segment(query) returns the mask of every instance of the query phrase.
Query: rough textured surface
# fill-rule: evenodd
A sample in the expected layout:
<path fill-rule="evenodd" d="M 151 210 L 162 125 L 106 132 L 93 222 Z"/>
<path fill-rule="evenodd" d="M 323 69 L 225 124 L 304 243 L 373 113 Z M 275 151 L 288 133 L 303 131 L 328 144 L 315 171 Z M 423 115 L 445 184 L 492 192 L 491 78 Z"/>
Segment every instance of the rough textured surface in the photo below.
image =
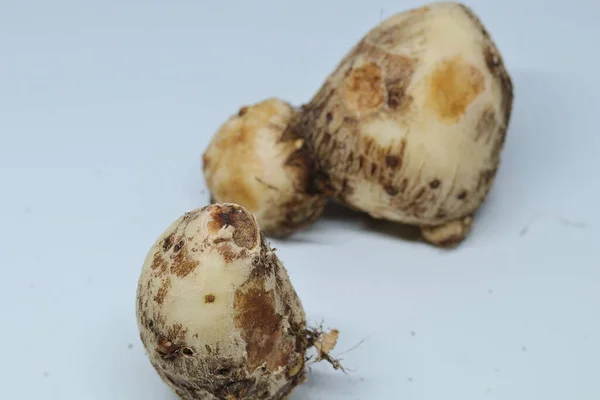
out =
<path fill-rule="evenodd" d="M 483 25 L 471 10 L 459 3 L 434 3 L 428 6 L 400 13 L 383 22 L 368 33 L 339 64 L 310 102 L 303 107 L 300 123 L 294 129 L 306 135 L 306 144 L 315 161 L 315 172 L 341 203 L 379 218 L 426 227 L 425 240 L 432 238 L 431 229 L 460 221 L 474 214 L 487 195 L 494 181 L 510 118 L 513 98 L 512 84 L 499 52 Z M 435 243 L 459 243 L 455 229 L 437 229 Z M 439 238 L 443 232 L 452 232 L 452 238 Z"/>
<path fill-rule="evenodd" d="M 153 366 L 164 381 L 184 400 L 255 399 L 283 399 L 305 378 L 305 354 L 308 344 L 304 311 L 284 267 L 268 245 L 254 218 L 242 207 L 231 204 L 215 204 L 185 214 L 171 225 L 154 244 L 147 255 L 138 284 L 136 313 L 141 338 Z"/>
<path fill-rule="evenodd" d="M 280 237 L 286 236 L 300 228 L 309 225 L 321 215 L 327 199 L 312 187 L 313 179 L 309 172 L 311 163 L 302 137 L 293 134 L 287 127 L 297 119 L 297 111 L 288 104 L 275 98 L 271 98 L 248 107 L 243 107 L 237 114 L 232 116 L 219 128 L 205 152 L 203 158 L 204 174 L 213 202 L 232 202 L 242 206 L 255 215 L 263 231 L 269 236 Z"/>

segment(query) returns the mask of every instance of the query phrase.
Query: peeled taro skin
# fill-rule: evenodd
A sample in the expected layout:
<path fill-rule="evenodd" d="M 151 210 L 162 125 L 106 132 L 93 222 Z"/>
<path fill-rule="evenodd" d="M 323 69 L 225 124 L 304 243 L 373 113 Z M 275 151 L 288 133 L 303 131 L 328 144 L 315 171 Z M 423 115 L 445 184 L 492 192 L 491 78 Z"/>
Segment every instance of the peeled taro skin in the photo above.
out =
<path fill-rule="evenodd" d="M 459 3 L 440 2 L 396 14 L 370 30 L 342 60 L 310 102 L 304 106 L 301 125 L 320 174 L 326 177 L 338 201 L 352 208 L 368 213 L 373 217 L 420 226 L 424 239 L 439 245 L 451 245 L 461 241 L 471 225 L 473 215 L 487 195 L 495 179 L 512 110 L 513 86 L 500 53 L 480 19 L 467 7 Z"/>
<path fill-rule="evenodd" d="M 223 203 L 212 205 L 186 213 L 167 228 L 150 250 L 143 265 L 137 291 L 136 315 L 141 338 L 152 364 L 160 377 L 184 400 L 256 399 L 276 400 L 285 398 L 305 378 L 305 354 L 308 344 L 304 310 L 285 269 L 266 241 L 254 217 L 240 205 Z"/>

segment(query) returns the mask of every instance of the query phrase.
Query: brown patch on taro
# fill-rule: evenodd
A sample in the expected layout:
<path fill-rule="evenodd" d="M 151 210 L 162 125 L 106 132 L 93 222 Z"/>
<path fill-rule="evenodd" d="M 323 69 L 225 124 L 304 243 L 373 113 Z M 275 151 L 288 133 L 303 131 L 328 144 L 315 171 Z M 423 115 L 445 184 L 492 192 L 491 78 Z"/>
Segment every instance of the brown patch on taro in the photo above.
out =
<path fill-rule="evenodd" d="M 243 107 L 241 107 L 238 112 L 238 116 L 240 117 L 244 116 L 247 112 L 249 107 L 245 106 Z"/>
<path fill-rule="evenodd" d="M 477 190 L 480 190 L 482 187 L 486 189 L 490 187 L 491 183 L 495 176 L 496 172 L 496 168 L 491 168 L 493 169 L 487 169 L 483 170 L 480 172 L 478 181 L 477 186 Z"/>
<path fill-rule="evenodd" d="M 202 159 L 203 161 L 203 169 L 205 170 L 209 168 L 210 166 L 211 160 L 209 156 L 205 154 L 204 154 Z"/>
<path fill-rule="evenodd" d="M 159 253 L 155 253 L 153 259 L 151 266 L 151 268 L 155 273 L 156 276 L 161 276 L 165 274 L 168 270 L 168 263 L 166 259 Z"/>
<path fill-rule="evenodd" d="M 502 65 L 501 59 L 496 50 L 491 46 L 489 45 L 484 48 L 484 58 L 489 71 L 494 75 L 497 75 L 497 69 Z"/>
<path fill-rule="evenodd" d="M 171 272 L 181 278 L 185 277 L 189 274 L 199 265 L 198 261 L 189 256 L 188 250 L 186 245 L 184 239 L 180 239 L 177 243 L 173 248 L 172 262 L 171 267 Z"/>
<path fill-rule="evenodd" d="M 447 217 L 447 213 L 445 211 L 441 210 L 440 210 L 435 214 L 435 218 L 438 219 L 445 219 Z"/>
<path fill-rule="evenodd" d="M 365 112 L 376 108 L 383 104 L 385 97 L 385 93 L 383 85 L 383 74 L 380 66 L 373 62 L 369 62 L 354 69 L 351 75 L 347 78 L 346 83 L 343 89 L 343 98 L 345 103 L 348 108 L 355 112 Z"/>
<path fill-rule="evenodd" d="M 171 287 L 171 280 L 168 276 L 167 278 L 163 280 L 161 285 L 156 294 L 154 297 L 154 301 L 159 304 L 162 304 Z"/>
<path fill-rule="evenodd" d="M 208 223 L 209 233 L 215 235 L 222 228 L 226 228 L 230 226 L 234 228 L 233 237 L 234 244 L 249 250 L 255 247 L 259 244 L 259 231 L 255 222 L 251 215 L 240 207 L 232 206 L 215 206 L 211 213 L 212 220 Z"/>
<path fill-rule="evenodd" d="M 184 246 L 185 242 L 183 239 L 180 239 L 174 247 L 173 250 L 174 253 L 179 253 L 183 246 Z"/>
<path fill-rule="evenodd" d="M 437 189 L 440 185 L 441 183 L 439 179 L 434 179 L 429 183 L 429 187 L 432 189 Z"/>
<path fill-rule="evenodd" d="M 229 263 L 233 261 L 233 260 L 237 258 L 237 254 L 236 253 L 233 249 L 230 243 L 223 243 L 216 247 L 218 251 L 226 262 Z"/>
<path fill-rule="evenodd" d="M 370 169 L 371 175 L 371 176 L 375 176 L 375 175 L 377 172 L 378 167 L 376 163 L 374 161 L 371 165 L 371 171 Z"/>
<path fill-rule="evenodd" d="M 251 287 L 245 290 L 241 289 L 236 291 L 234 300 L 235 324 L 239 330 L 242 338 L 246 343 L 246 350 L 248 355 L 247 370 L 250 374 L 265 362 L 267 369 L 272 372 L 287 364 L 290 355 L 293 351 L 294 343 L 282 337 L 282 330 L 280 325 L 283 317 L 275 311 L 275 296 L 273 291 L 266 291 L 260 287 Z"/>
<path fill-rule="evenodd" d="M 397 155 L 393 154 L 389 154 L 385 156 L 385 161 L 387 166 L 393 169 L 397 169 L 401 167 L 404 157 L 406 149 L 407 143 L 406 138 L 402 138 L 400 143 L 400 147 L 399 151 Z"/>
<path fill-rule="evenodd" d="M 216 296 L 213 294 L 207 294 L 204 299 L 205 303 L 214 303 L 216 299 Z"/>
<path fill-rule="evenodd" d="M 174 234 L 172 233 L 165 238 L 163 239 L 162 246 L 163 251 L 166 252 L 171 249 L 172 245 L 173 247 L 173 242 Z"/>
<path fill-rule="evenodd" d="M 457 196 L 458 199 L 460 200 L 464 200 L 467 196 L 467 191 L 464 190 L 460 192 Z"/>
<path fill-rule="evenodd" d="M 388 195 L 389 194 L 390 196 L 394 196 L 398 194 L 399 193 L 399 189 L 393 185 L 387 184 L 388 185 L 384 185 L 384 189 Z"/>
<path fill-rule="evenodd" d="M 171 340 L 173 341 L 178 340 L 184 340 L 187 332 L 187 329 L 183 328 L 182 324 L 177 323 L 177 324 L 172 325 L 168 330 L 167 337 Z"/>
<path fill-rule="evenodd" d="M 495 111 L 492 105 L 488 104 L 482 112 L 475 128 L 476 132 L 475 142 L 479 140 L 483 137 L 492 137 L 498 128 L 498 122 Z"/>
<path fill-rule="evenodd" d="M 394 169 L 399 165 L 400 161 L 398 156 L 391 155 L 387 155 L 385 159 L 386 164 L 391 168 Z"/>
<path fill-rule="evenodd" d="M 428 78 L 428 87 L 427 106 L 433 110 L 442 121 L 451 124 L 457 123 L 464 114 L 469 106 L 479 95 L 484 89 L 484 81 L 482 72 L 474 66 L 466 62 L 459 56 L 440 62 L 433 72 Z"/>
<path fill-rule="evenodd" d="M 402 179 L 401 184 L 399 190 L 400 193 L 404 193 L 408 185 L 408 180 L 407 178 L 403 178 L 403 181 Z"/>
<path fill-rule="evenodd" d="M 387 104 L 389 108 L 395 111 L 404 112 L 409 109 L 412 99 L 406 92 L 414 74 L 414 68 L 416 61 L 412 58 L 400 55 L 388 55 L 385 59 L 386 66 L 385 73 L 385 85 L 387 92 Z"/>
<path fill-rule="evenodd" d="M 348 179 L 344 179 L 342 185 L 339 196 L 343 199 L 348 197 L 352 195 L 355 191 L 355 190 L 349 183 Z"/>

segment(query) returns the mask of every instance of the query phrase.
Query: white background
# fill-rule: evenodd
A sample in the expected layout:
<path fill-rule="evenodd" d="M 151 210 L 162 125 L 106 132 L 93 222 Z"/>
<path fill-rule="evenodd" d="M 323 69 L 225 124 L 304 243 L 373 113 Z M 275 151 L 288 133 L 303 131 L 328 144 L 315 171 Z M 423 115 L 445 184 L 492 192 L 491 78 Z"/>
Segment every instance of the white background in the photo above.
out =
<path fill-rule="evenodd" d="M 215 129 L 240 106 L 274 95 L 299 104 L 309 99 L 346 51 L 383 17 L 422 4 L 415 1 L 160 1 L 156 0 L 50 1 L 0 0 L 0 317 L 0 399 L 115 400 L 172 400 L 176 399 L 152 370 L 139 340 L 134 311 L 136 285 L 143 259 L 151 244 L 175 218 L 209 201 L 201 171 L 201 155 Z M 349 374 L 332 371 L 326 364 L 313 367 L 308 382 L 294 392 L 292 400 L 383 399 L 426 400 L 452 399 L 597 400 L 600 396 L 600 276 L 599 157 L 600 59 L 598 49 L 600 4 L 590 1 L 468 1 L 483 20 L 503 54 L 515 85 L 514 112 L 498 178 L 490 197 L 478 215 L 471 237 L 454 251 L 444 251 L 403 239 L 393 227 L 333 208 L 316 226 L 286 242 L 274 241 L 312 322 L 341 329 L 337 355 L 365 339 L 360 346 L 341 356 Z"/>

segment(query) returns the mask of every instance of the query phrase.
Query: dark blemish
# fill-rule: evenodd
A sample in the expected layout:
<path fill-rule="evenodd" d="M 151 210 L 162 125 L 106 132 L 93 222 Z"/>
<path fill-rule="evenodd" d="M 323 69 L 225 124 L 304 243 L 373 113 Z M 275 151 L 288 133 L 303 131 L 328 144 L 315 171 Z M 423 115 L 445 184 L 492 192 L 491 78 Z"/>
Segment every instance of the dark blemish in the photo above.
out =
<path fill-rule="evenodd" d="M 416 332 L 415 331 L 411 331 L 410 333 L 412 337 L 413 335 L 413 338 L 416 334 Z"/>
<path fill-rule="evenodd" d="M 175 246 L 173 249 L 174 253 L 178 253 L 181 250 L 185 243 L 183 239 L 181 239 Z"/>
<path fill-rule="evenodd" d="M 350 168 L 353 164 L 354 158 L 354 153 L 351 151 L 348 155 L 346 161 L 346 168 Z"/>
<path fill-rule="evenodd" d="M 182 349 L 182 353 L 187 356 L 193 356 L 193 352 L 190 348 L 186 347 Z"/>
<path fill-rule="evenodd" d="M 383 73 L 380 66 L 373 62 L 369 62 L 354 69 L 351 75 L 346 79 L 346 83 L 343 89 L 343 96 L 346 106 L 355 112 L 366 111 L 380 106 L 385 100 L 385 95 L 382 87 Z"/>
<path fill-rule="evenodd" d="M 523 346 L 522 349 L 523 352 L 526 352 L 527 351 L 527 347 Z"/>
<path fill-rule="evenodd" d="M 327 123 L 331 123 L 331 122 L 333 118 L 333 116 L 331 112 L 328 112 L 326 115 L 326 119 Z"/>
<path fill-rule="evenodd" d="M 392 109 L 397 109 L 402 102 L 404 97 L 405 97 L 404 93 L 400 91 L 392 91 L 394 90 L 388 88 L 388 106 Z"/>
<path fill-rule="evenodd" d="M 409 382 L 413 382 L 414 381 L 412 377 L 409 377 L 408 380 Z"/>
<path fill-rule="evenodd" d="M 495 175 L 496 171 L 495 169 L 489 169 L 491 170 L 487 170 L 484 174 L 484 179 L 487 186 L 491 181 Z"/>
<path fill-rule="evenodd" d="M 238 256 L 234 250 L 233 249 L 232 245 L 228 243 L 224 243 L 217 247 L 218 251 L 221 255 L 226 263 L 231 263 L 233 260 L 238 258 Z"/>
<path fill-rule="evenodd" d="M 247 249 L 251 249 L 258 245 L 258 231 L 255 223 L 251 215 L 238 206 L 215 206 L 214 210 L 211 215 L 212 219 L 209 223 L 209 233 L 216 234 L 221 228 L 231 226 L 235 229 L 233 233 L 233 240 L 236 245 Z"/>
<path fill-rule="evenodd" d="M 181 251 L 177 253 L 173 259 L 173 262 L 171 266 L 171 272 L 177 275 L 178 277 L 183 278 L 192 272 L 199 264 L 199 262 L 190 258 L 187 251 L 182 245 Z M 183 242 L 181 240 L 178 244 Z"/>
<path fill-rule="evenodd" d="M 396 168 L 399 164 L 400 161 L 398 156 L 388 155 L 385 159 L 386 164 L 391 168 Z"/>
<path fill-rule="evenodd" d="M 174 324 L 170 329 L 169 327 L 168 336 L 168 337 L 173 338 L 173 340 L 179 339 L 181 340 L 185 339 L 185 334 L 187 333 L 187 329 L 183 329 L 183 325 L 181 324 Z"/>
<path fill-rule="evenodd" d="M 457 198 L 461 200 L 465 199 L 467 196 L 467 192 L 464 190 L 462 191 L 458 194 Z"/>
<path fill-rule="evenodd" d="M 164 238 L 162 247 L 164 252 L 166 252 L 171 249 L 171 248 L 173 245 L 173 238 L 174 234 L 170 234 L 170 235 L 165 238 Z"/>
<path fill-rule="evenodd" d="M 372 163 L 371 166 L 371 175 L 375 175 L 375 174 L 377 171 L 377 165 L 374 163 Z"/>
<path fill-rule="evenodd" d="M 406 190 L 408 183 L 408 179 L 406 178 L 404 178 L 401 183 L 399 190 L 402 194 Z"/>
<path fill-rule="evenodd" d="M 246 107 L 241 107 L 238 113 L 238 116 L 244 116 L 247 112 L 249 107 L 245 106 Z"/>
<path fill-rule="evenodd" d="M 435 189 L 439 187 L 441 183 L 438 179 L 435 179 L 429 183 L 429 185 L 431 189 Z"/>
<path fill-rule="evenodd" d="M 425 194 L 426 190 L 425 188 L 421 188 L 415 197 L 415 200 L 418 200 L 419 199 Z"/>
<path fill-rule="evenodd" d="M 413 98 L 405 93 L 406 92 L 414 74 L 414 66 L 416 61 L 409 57 L 398 55 L 389 55 L 384 59 L 387 64 L 385 85 L 387 92 L 387 104 L 390 109 L 403 111 L 407 109 Z"/>
<path fill-rule="evenodd" d="M 364 156 L 360 155 L 359 158 L 359 169 L 362 169 L 364 164 Z"/>
<path fill-rule="evenodd" d="M 217 374 L 220 375 L 226 375 L 230 374 L 231 370 L 230 368 L 221 368 L 217 370 Z"/>
<path fill-rule="evenodd" d="M 149 320 L 148 325 L 149 329 L 152 329 L 154 326 L 154 322 L 153 320 Z"/>
<path fill-rule="evenodd" d="M 447 213 L 445 211 L 441 210 L 440 210 L 436 213 L 435 218 L 439 219 L 443 219 L 447 217 Z"/>
<path fill-rule="evenodd" d="M 399 165 L 401 165 L 403 159 L 405 154 L 407 144 L 407 140 L 406 138 L 402 138 L 401 140 L 399 156 Z"/>
<path fill-rule="evenodd" d="M 160 276 L 167 272 L 168 268 L 168 264 L 166 260 L 164 259 L 160 253 L 155 253 L 153 259 L 151 266 L 152 270 L 156 271 L 157 276 Z"/>
<path fill-rule="evenodd" d="M 495 112 L 492 106 L 488 105 L 481 114 L 476 126 L 476 135 L 475 139 L 476 141 L 480 139 L 485 136 L 490 137 L 496 132 L 498 127 L 498 123 Z"/>
<path fill-rule="evenodd" d="M 398 188 L 397 188 L 392 185 L 388 184 L 389 185 L 385 185 L 384 188 L 387 194 L 391 195 L 389 196 L 394 196 L 398 194 L 399 192 Z"/>
<path fill-rule="evenodd" d="M 265 291 L 259 288 L 251 288 L 246 291 L 237 290 L 234 299 L 234 318 L 235 324 L 245 342 L 248 356 L 247 367 L 248 371 L 252 372 L 261 364 L 266 363 L 268 369 L 273 371 L 286 363 L 284 351 L 281 334 L 279 330 L 282 318 L 275 310 L 275 296 L 273 291 Z"/>
<path fill-rule="evenodd" d="M 168 276 L 166 279 L 164 279 L 159 289 L 154 297 L 154 301 L 159 304 L 162 304 L 168 292 L 171 287 L 171 280 Z"/>
<path fill-rule="evenodd" d="M 373 140 L 369 138 L 364 138 L 363 141 L 364 151 L 367 155 L 368 154 L 371 152 L 371 148 L 373 144 Z"/>
<path fill-rule="evenodd" d="M 214 302 L 216 299 L 215 295 L 213 294 L 209 294 L 205 295 L 205 303 L 214 303 Z"/>
<path fill-rule="evenodd" d="M 491 73 L 495 75 L 496 73 L 497 68 L 501 65 L 501 59 L 491 46 L 487 46 L 484 50 L 484 56 L 486 64 Z"/>
<path fill-rule="evenodd" d="M 325 145 L 325 146 L 329 144 L 331 140 L 331 135 L 330 133 L 326 131 L 323 135 L 323 145 Z"/>
<path fill-rule="evenodd" d="M 133 344 L 128 344 L 128 349 L 131 349 L 129 350 L 133 349 Z"/>
<path fill-rule="evenodd" d="M 341 190 L 339 196 L 340 194 L 340 198 L 344 198 L 353 194 L 354 193 L 354 189 L 349 183 L 348 179 L 344 179 L 343 181 Z"/>
<path fill-rule="evenodd" d="M 252 260 L 252 264 L 255 268 L 256 267 L 260 265 L 260 258 L 259 256 L 255 256 Z"/>

